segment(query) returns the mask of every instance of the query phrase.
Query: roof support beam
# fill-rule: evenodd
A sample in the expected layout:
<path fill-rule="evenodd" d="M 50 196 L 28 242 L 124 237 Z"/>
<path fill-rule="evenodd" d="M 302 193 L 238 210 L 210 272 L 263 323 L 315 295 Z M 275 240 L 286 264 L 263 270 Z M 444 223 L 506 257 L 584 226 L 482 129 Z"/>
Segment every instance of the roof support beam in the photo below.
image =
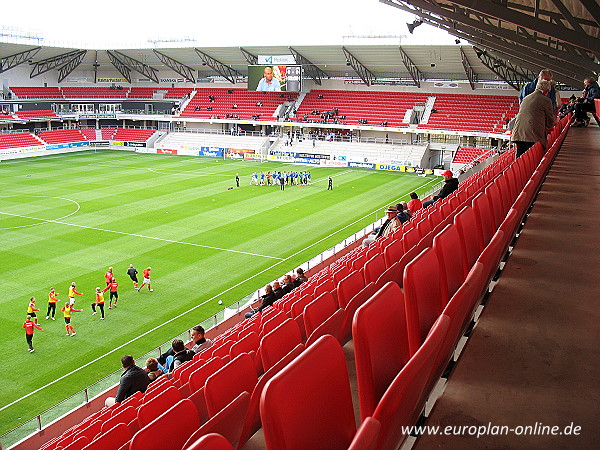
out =
<path fill-rule="evenodd" d="M 351 53 L 343 46 L 342 47 L 346 60 L 346 63 L 352 67 L 362 80 L 367 86 L 371 86 L 373 82 L 376 78 L 374 74 Z"/>
<path fill-rule="evenodd" d="M 65 64 L 59 68 L 59 73 L 58 80 L 59 84 L 61 82 L 80 65 L 84 58 L 88 50 L 83 50 L 76 55 L 72 58 Z"/>
<path fill-rule="evenodd" d="M 594 53 L 600 53 L 600 40 L 584 33 L 581 33 L 564 26 L 556 25 L 549 22 L 527 14 L 519 12 L 513 9 L 503 7 L 488 0 L 452 0 L 452 3 L 456 4 L 473 11 L 526 28 L 569 43 L 573 45 L 590 51 Z"/>
<path fill-rule="evenodd" d="M 30 78 L 34 78 L 34 77 L 59 67 L 63 66 L 72 60 L 78 57 L 87 53 L 87 50 L 75 50 L 70 52 L 65 53 L 52 57 L 34 63 L 32 70 L 30 74 Z"/>
<path fill-rule="evenodd" d="M 491 49 L 500 54 L 507 60 L 516 60 L 521 67 L 529 67 L 531 70 L 538 71 L 543 68 L 549 68 L 558 75 L 556 79 L 562 78 L 561 81 L 577 87 L 580 83 L 579 76 L 573 72 L 569 72 L 565 69 L 573 68 L 571 66 L 562 64 L 558 61 L 545 57 L 518 45 L 506 42 L 475 30 L 464 31 L 450 27 L 440 22 L 439 27 L 459 37 L 469 40 L 474 44 L 478 44 Z M 512 65 L 516 68 L 518 66 Z"/>
<path fill-rule="evenodd" d="M 461 45 L 460 49 L 461 59 L 465 73 L 470 84 L 472 90 L 476 89 L 475 88 L 475 83 L 477 80 L 476 74 L 468 60 L 468 59 Z"/>
<path fill-rule="evenodd" d="M 556 7 L 567 21 L 573 28 L 577 32 L 586 34 L 585 32 L 579 23 L 565 6 L 561 0 L 550 0 Z"/>
<path fill-rule="evenodd" d="M 157 74 L 158 70 L 144 63 L 115 50 L 112 51 L 107 51 L 107 53 L 111 54 L 115 57 L 120 60 L 121 64 L 127 66 L 130 70 L 134 70 L 138 72 L 147 77 L 156 83 L 160 83 Z"/>
<path fill-rule="evenodd" d="M 317 85 L 321 85 L 322 78 L 329 78 L 329 75 L 319 68 L 301 54 L 291 47 L 287 47 L 294 56 L 297 64 L 302 65 L 304 73 L 310 77 Z"/>
<path fill-rule="evenodd" d="M 511 64 L 507 61 L 502 60 L 492 56 L 487 51 L 474 47 L 475 51 L 479 59 L 487 68 L 493 72 L 500 78 L 516 90 L 520 90 L 523 84 L 531 80 L 536 78 L 536 76 L 533 72 L 529 72 Z"/>
<path fill-rule="evenodd" d="M 600 10 L 596 1 L 597 0 L 579 0 L 582 5 L 584 6 L 587 11 L 592 17 L 596 23 L 599 28 L 600 26 Z"/>
<path fill-rule="evenodd" d="M 161 62 L 186 79 L 192 82 L 196 82 L 196 74 L 194 70 L 190 67 L 162 53 L 155 49 L 152 49 Z"/>
<path fill-rule="evenodd" d="M 258 63 L 258 56 L 251 53 L 242 47 L 239 48 L 239 49 L 245 58 L 248 64 L 251 65 L 257 65 Z"/>
<path fill-rule="evenodd" d="M 131 68 L 118 58 L 118 56 L 111 51 L 107 49 L 107 54 L 112 64 L 127 81 L 127 82 L 131 83 L 131 72 L 132 68 Z"/>
<path fill-rule="evenodd" d="M 236 80 L 236 77 L 243 77 L 244 75 L 223 63 L 219 61 L 207 54 L 196 48 L 194 49 L 202 61 L 202 65 L 207 65 L 210 67 L 220 75 L 227 79 L 230 83 L 235 84 Z"/>
<path fill-rule="evenodd" d="M 35 48 L 4 57 L 0 59 L 0 73 L 4 72 L 13 68 L 31 59 L 40 51 L 41 47 L 35 47 Z"/>
<path fill-rule="evenodd" d="M 415 85 L 420 88 L 421 81 L 426 79 L 424 75 L 413 62 L 402 48 L 403 47 L 399 47 L 401 58 L 404 65 L 412 78 Z"/>

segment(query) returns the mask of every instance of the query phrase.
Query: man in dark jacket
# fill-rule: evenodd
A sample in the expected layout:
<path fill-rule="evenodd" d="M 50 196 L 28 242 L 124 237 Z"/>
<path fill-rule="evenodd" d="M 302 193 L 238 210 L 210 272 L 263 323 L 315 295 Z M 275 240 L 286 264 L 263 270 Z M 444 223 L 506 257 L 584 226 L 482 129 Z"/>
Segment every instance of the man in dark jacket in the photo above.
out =
<path fill-rule="evenodd" d="M 121 376 L 118 391 L 114 401 L 119 403 L 137 392 L 145 392 L 150 382 L 147 373 L 141 368 L 136 365 L 132 355 L 126 355 L 121 358 L 122 365 L 125 371 Z"/>
<path fill-rule="evenodd" d="M 582 93 L 582 96 L 575 105 L 575 117 L 574 126 L 587 126 L 590 120 L 586 112 L 595 112 L 595 99 L 600 99 L 600 88 L 595 78 L 590 76 L 584 79 L 584 89 Z M 598 110 L 596 114 L 600 113 Z"/>
<path fill-rule="evenodd" d="M 429 200 L 423 203 L 423 207 L 427 208 L 437 200 L 448 196 L 458 188 L 459 183 L 458 179 L 454 177 L 453 173 L 449 170 L 442 173 L 444 180 L 444 184 L 440 190 L 437 195 L 434 196 L 432 200 Z"/>

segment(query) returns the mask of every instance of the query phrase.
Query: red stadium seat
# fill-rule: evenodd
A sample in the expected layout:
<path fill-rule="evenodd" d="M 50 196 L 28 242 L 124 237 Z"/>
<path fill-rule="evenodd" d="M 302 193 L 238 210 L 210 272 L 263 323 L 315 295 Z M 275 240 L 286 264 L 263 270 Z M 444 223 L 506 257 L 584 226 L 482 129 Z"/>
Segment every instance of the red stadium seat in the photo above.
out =
<path fill-rule="evenodd" d="M 232 359 L 243 353 L 247 353 L 254 357 L 255 356 L 260 344 L 260 340 L 258 334 L 254 332 L 250 332 L 245 334 L 240 338 L 231 346 L 230 351 L 230 355 L 231 359 Z"/>
<path fill-rule="evenodd" d="M 402 292 L 396 283 L 388 283 L 378 291 L 355 312 L 352 328 L 356 365 L 356 372 L 359 396 L 361 419 L 363 420 L 372 415 L 379 400 L 394 378 L 410 358 L 408 331 L 406 325 L 405 306 Z"/>
<path fill-rule="evenodd" d="M 338 282 L 337 289 L 337 297 L 340 308 L 345 308 L 348 303 L 360 290 L 364 288 L 365 284 L 362 275 L 358 272 L 355 271 L 350 273 L 345 277 Z"/>
<path fill-rule="evenodd" d="M 326 291 L 306 306 L 303 315 L 306 333 L 309 337 L 314 330 L 328 318 L 333 315 L 338 308 L 338 306 L 332 294 Z"/>
<path fill-rule="evenodd" d="M 260 352 L 264 370 L 267 371 L 280 360 L 297 346 L 302 345 L 302 341 L 299 327 L 294 320 L 288 319 L 281 324 L 281 325 L 271 332 L 267 334 L 261 339 Z"/>
<path fill-rule="evenodd" d="M 189 381 L 190 385 L 190 392 L 193 393 L 204 387 L 207 378 L 218 370 L 222 368 L 225 364 L 222 359 L 218 358 L 211 358 L 191 373 Z"/>
<path fill-rule="evenodd" d="M 226 438 L 233 447 L 237 447 L 247 413 L 251 395 L 247 392 L 241 392 L 238 396 L 212 417 L 193 434 L 189 438 L 183 448 L 184 450 L 191 448 L 198 439 L 208 434 L 215 433 L 219 434 Z"/>
<path fill-rule="evenodd" d="M 448 300 L 443 298 L 440 277 L 440 265 L 436 254 L 432 248 L 426 248 L 417 257 L 406 266 L 404 273 L 404 298 L 410 353 L 414 355 L 426 338 L 432 326 L 442 312 Z"/>
<path fill-rule="evenodd" d="M 133 437 L 129 446 L 129 450 L 175 449 L 176 448 L 182 448 L 187 440 L 200 426 L 200 422 L 194 404 L 188 399 L 183 399 L 168 409 L 162 414 L 138 431 Z"/>
<path fill-rule="evenodd" d="M 356 428 L 348 375 L 344 353 L 339 343 L 332 336 L 323 336 L 268 382 L 263 391 L 260 407 L 260 411 L 266 448 L 270 450 L 294 450 L 323 448 L 324 441 L 329 450 L 344 450 L 349 448 L 356 433 Z M 363 433 L 360 438 L 365 438 L 374 433 Z"/>
<path fill-rule="evenodd" d="M 89 437 L 84 436 L 81 436 L 74 438 L 73 442 L 72 442 L 68 445 L 61 447 L 64 450 L 80 450 L 87 445 L 90 441 Z"/>
<path fill-rule="evenodd" d="M 299 355 L 304 350 L 303 346 L 298 345 L 293 350 L 280 360 L 267 371 L 263 375 L 258 381 L 252 393 L 247 415 L 244 421 L 244 424 L 240 440 L 239 447 L 243 446 L 247 440 L 251 438 L 260 428 L 261 424 L 259 408 L 261 395 L 265 384 L 275 375 L 285 367 Z"/>
<path fill-rule="evenodd" d="M 456 225 L 463 251 L 467 259 L 467 268 L 471 268 L 483 250 L 480 227 L 473 208 L 469 206 L 465 206 L 454 218 L 454 224 Z"/>
<path fill-rule="evenodd" d="M 182 398 L 177 388 L 172 386 L 160 391 L 160 393 L 146 402 L 146 401 L 140 406 L 137 417 L 140 428 L 142 428 L 147 425 L 166 410 L 180 401 Z"/>
<path fill-rule="evenodd" d="M 101 427 L 101 431 L 105 432 L 120 423 L 124 424 L 128 424 L 137 418 L 137 409 L 132 406 L 128 406 L 124 408 L 121 408 L 119 412 L 113 416 L 107 419 L 102 423 Z"/>
<path fill-rule="evenodd" d="M 480 193 L 473 199 L 472 204 L 479 226 L 478 227 L 481 232 L 480 238 L 484 246 L 488 244 L 496 229 L 494 218 L 494 214 L 490 207 L 490 204 L 486 193 Z"/>
<path fill-rule="evenodd" d="M 354 315 L 357 309 L 369 299 L 379 289 L 375 283 L 371 283 L 366 286 L 353 297 L 348 303 L 344 309 L 344 320 L 340 328 L 340 342 L 342 345 L 349 341 L 352 333 L 352 324 Z"/>
<path fill-rule="evenodd" d="M 126 443 L 130 441 L 133 435 L 125 423 L 119 422 L 102 432 L 99 436 L 92 440 L 88 445 L 83 448 L 85 450 L 117 450 Z"/>
<path fill-rule="evenodd" d="M 441 269 L 442 283 L 441 285 L 443 298 L 447 301 L 456 291 L 464 281 L 468 272 L 467 260 L 463 250 L 457 226 L 453 224 L 447 226 L 433 238 L 433 248 L 436 253 Z"/>
<path fill-rule="evenodd" d="M 394 379 L 377 405 L 373 417 L 381 423 L 381 427 L 376 448 L 381 449 L 399 449 L 408 436 L 405 429 L 415 424 L 424 407 L 425 401 L 429 393 L 424 391 L 430 376 L 449 326 L 449 317 L 441 315 L 432 328 L 430 333 L 423 344 Z"/>
<path fill-rule="evenodd" d="M 234 448 L 226 438 L 216 433 L 211 433 L 203 436 L 189 446 L 188 446 L 186 450 L 235 450 Z"/>
<path fill-rule="evenodd" d="M 204 392 L 209 417 L 211 418 L 224 408 L 242 392 L 246 392 L 251 393 L 258 380 L 254 363 L 251 357 L 247 354 L 243 353 L 235 358 L 208 378 L 205 383 Z"/>
<path fill-rule="evenodd" d="M 364 275 L 365 283 L 375 282 L 387 268 L 384 257 L 380 253 L 379 255 L 374 256 L 365 263 L 364 270 Z"/>

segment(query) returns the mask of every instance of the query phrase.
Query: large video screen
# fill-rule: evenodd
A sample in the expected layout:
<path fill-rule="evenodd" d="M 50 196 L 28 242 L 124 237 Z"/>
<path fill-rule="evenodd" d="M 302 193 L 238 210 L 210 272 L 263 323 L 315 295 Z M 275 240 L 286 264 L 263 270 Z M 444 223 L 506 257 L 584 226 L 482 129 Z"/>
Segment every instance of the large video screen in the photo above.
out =
<path fill-rule="evenodd" d="M 301 65 L 289 65 L 285 66 L 277 65 L 254 65 L 248 67 L 248 90 L 254 91 L 271 92 L 299 92 L 301 89 Z"/>

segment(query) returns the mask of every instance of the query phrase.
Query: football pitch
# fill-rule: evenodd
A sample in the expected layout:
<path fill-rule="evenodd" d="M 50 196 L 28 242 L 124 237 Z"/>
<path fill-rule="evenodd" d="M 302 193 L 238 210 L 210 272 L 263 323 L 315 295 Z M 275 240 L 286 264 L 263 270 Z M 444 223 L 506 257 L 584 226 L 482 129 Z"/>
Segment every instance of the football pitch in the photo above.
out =
<path fill-rule="evenodd" d="M 273 162 L 233 161 L 211 158 L 142 154 L 123 151 L 104 150 L 0 162 L 0 337 L 3 344 L 5 369 L 0 380 L 0 435 L 121 367 L 120 359 L 123 354 L 143 355 L 306 261 L 374 221 L 388 204 L 408 199 L 408 193 L 428 191 L 439 178 L 370 170 L 297 166 Z M 311 170 L 312 185 L 286 187 L 249 185 L 253 171 Z M 104 274 L 111 265 L 119 285 L 119 307 L 106 311 L 106 321 L 90 313 L 96 286 L 105 288 Z M 67 299 L 67 290 L 73 280 L 83 295 L 77 297 L 75 307 L 84 311 L 72 314 L 76 336 L 66 336 L 61 309 Z M 44 330 L 35 332 L 33 353 L 28 352 L 23 329 L 29 297 L 35 296 L 39 322 Z M 126 272 L 131 262 L 138 269 L 140 282 L 142 269 L 151 265 L 153 292 L 134 290 Z M 45 320 L 49 287 L 59 292 L 56 321 Z M 328 175 L 333 178 L 334 191 L 326 191 Z M 240 175 L 240 187 L 231 189 L 236 173 Z"/>

